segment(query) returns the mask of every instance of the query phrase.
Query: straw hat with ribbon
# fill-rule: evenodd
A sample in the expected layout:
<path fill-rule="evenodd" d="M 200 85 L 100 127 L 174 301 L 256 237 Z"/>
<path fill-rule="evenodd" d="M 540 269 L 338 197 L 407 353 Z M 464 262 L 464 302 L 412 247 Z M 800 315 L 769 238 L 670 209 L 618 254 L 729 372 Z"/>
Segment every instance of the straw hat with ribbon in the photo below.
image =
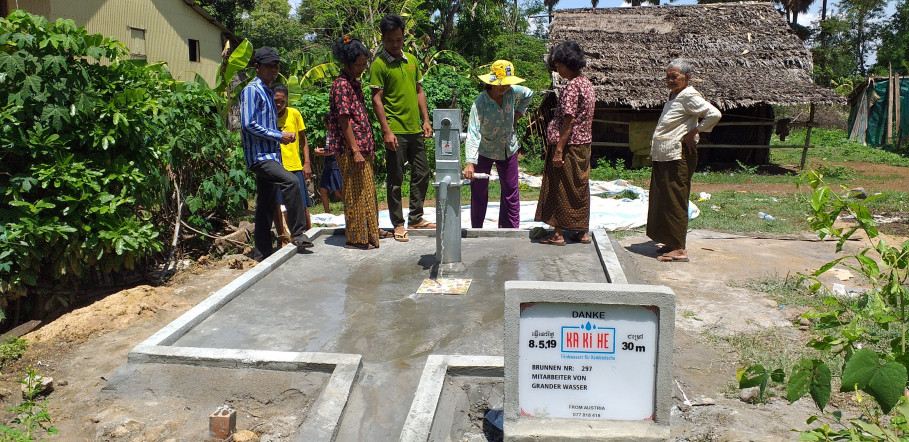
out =
<path fill-rule="evenodd" d="M 485 83 L 491 85 L 514 85 L 525 81 L 525 80 L 516 76 L 514 66 L 510 61 L 504 60 L 498 60 L 491 64 L 491 70 L 489 74 L 481 75 L 478 78 Z"/>

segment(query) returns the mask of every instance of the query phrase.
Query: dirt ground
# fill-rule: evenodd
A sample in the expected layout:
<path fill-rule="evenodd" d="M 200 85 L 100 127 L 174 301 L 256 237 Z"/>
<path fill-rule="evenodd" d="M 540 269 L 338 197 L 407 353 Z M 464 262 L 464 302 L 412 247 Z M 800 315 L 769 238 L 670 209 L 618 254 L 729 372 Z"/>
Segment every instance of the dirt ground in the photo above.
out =
<path fill-rule="evenodd" d="M 185 381 L 194 377 L 189 367 L 149 367 L 147 372 L 131 374 L 148 378 L 148 388 L 127 392 L 119 382 L 129 350 L 250 267 L 251 262 L 237 256 L 216 262 L 193 265 L 162 287 L 140 286 L 123 290 L 69 313 L 25 336 L 32 344 L 23 358 L 6 366 L 0 376 L 0 408 L 17 404 L 20 398 L 18 381 L 29 365 L 55 380 L 55 389 L 48 397 L 48 411 L 60 433 L 49 440 L 95 440 L 128 441 L 205 440 L 209 414 L 219 405 L 209 401 L 229 393 L 235 398 L 228 404 L 244 413 L 242 429 L 252 429 L 265 440 L 288 440 L 318 392 L 319 379 L 299 379 L 287 374 L 256 374 L 256 380 L 237 378 L 230 383 L 245 385 L 241 390 L 226 393 L 216 380 L 202 384 Z M 757 405 L 743 403 L 729 391 L 740 363 L 733 349 L 710 337 L 770 329 L 794 346 L 803 346 L 808 332 L 798 329 L 799 308 L 782 308 L 764 294 L 740 286 L 749 279 L 811 272 L 834 257 L 834 242 L 811 238 L 770 238 L 701 230 L 689 232 L 690 263 L 658 263 L 652 241 L 641 235 L 625 237 L 620 242 L 626 252 L 626 272 L 644 282 L 669 286 L 677 296 L 674 377 L 680 386 L 673 391 L 680 405 L 687 398 L 695 406 L 675 408 L 672 419 L 673 440 L 790 440 L 798 437 L 791 429 L 806 429 L 805 419 L 818 412 L 812 403 L 804 399 L 791 405 L 779 396 Z M 867 167 L 883 179 L 857 184 L 870 191 L 909 190 L 907 169 L 877 165 L 849 164 L 853 168 Z M 794 191 L 791 185 L 756 184 L 739 190 L 770 193 Z M 848 288 L 861 287 L 862 281 L 842 273 L 828 275 L 826 283 L 841 282 Z M 694 192 L 719 190 L 721 186 L 695 185 Z M 849 408 L 848 399 L 838 398 L 831 405 Z M 165 385 L 159 379 L 175 377 L 184 381 Z M 894 237 L 887 242 L 897 244 L 906 238 Z M 237 376 L 226 371 L 217 378 Z M 0 417 L 6 423 L 11 417 L 7 412 Z"/>

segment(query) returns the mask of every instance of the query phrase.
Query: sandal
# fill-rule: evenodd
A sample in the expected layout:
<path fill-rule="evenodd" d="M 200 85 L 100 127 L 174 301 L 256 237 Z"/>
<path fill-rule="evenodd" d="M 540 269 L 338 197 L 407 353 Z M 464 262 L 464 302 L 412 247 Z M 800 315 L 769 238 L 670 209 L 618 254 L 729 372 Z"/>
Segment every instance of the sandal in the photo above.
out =
<path fill-rule="evenodd" d="M 547 237 L 540 239 L 540 244 L 543 244 L 559 246 L 565 246 L 566 244 L 564 238 L 561 238 L 557 240 L 552 239 L 551 235 Z"/>
<path fill-rule="evenodd" d="M 657 257 L 658 261 L 663 262 L 688 262 L 691 260 L 687 257 L 681 257 L 670 255 L 667 253 L 661 255 Z"/>
<path fill-rule="evenodd" d="M 571 238 L 575 241 L 584 244 L 589 244 L 591 243 L 591 239 L 587 232 L 578 232 L 574 234 L 573 234 Z M 586 235 L 586 240 L 585 238 Z"/>
<path fill-rule="evenodd" d="M 364 250 L 368 250 L 376 248 L 377 247 L 370 244 L 356 244 L 348 243 L 343 247 L 346 249 Z"/>
<path fill-rule="evenodd" d="M 394 239 L 399 242 L 406 242 L 410 241 L 410 239 L 407 231 L 402 232 L 404 233 L 394 232 L 393 235 Z"/>
<path fill-rule="evenodd" d="M 411 229 L 434 229 L 436 228 L 436 224 L 423 219 L 418 223 L 409 225 L 410 230 Z"/>
<path fill-rule="evenodd" d="M 379 231 L 378 235 L 380 239 L 384 239 L 395 238 L 395 236 L 394 232 L 382 229 L 379 229 Z"/>

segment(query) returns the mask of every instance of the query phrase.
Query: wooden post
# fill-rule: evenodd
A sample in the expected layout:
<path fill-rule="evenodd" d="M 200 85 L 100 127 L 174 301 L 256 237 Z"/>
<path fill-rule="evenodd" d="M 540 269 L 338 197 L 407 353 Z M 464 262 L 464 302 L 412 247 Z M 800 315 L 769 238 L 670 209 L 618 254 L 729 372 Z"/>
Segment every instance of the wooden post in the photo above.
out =
<path fill-rule="evenodd" d="M 901 114 L 902 100 L 900 97 L 900 89 L 902 85 L 899 74 L 893 76 L 896 81 L 896 86 L 893 90 L 894 105 L 893 109 L 896 114 L 896 121 L 893 125 L 896 126 L 896 142 L 899 146 L 903 141 L 902 121 Z"/>
<path fill-rule="evenodd" d="M 803 149 L 800 165 L 800 170 L 804 170 L 806 162 L 807 154 L 808 150 L 810 146 L 811 133 L 814 125 L 815 109 L 814 103 L 809 104 L 809 117 L 808 121 L 805 141 L 805 145 Z"/>

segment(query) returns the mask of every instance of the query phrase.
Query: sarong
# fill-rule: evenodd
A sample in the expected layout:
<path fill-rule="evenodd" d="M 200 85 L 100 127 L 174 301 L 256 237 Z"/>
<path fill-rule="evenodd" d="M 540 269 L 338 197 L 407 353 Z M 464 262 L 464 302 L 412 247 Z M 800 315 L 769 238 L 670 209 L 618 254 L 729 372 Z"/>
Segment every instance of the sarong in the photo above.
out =
<path fill-rule="evenodd" d="M 697 153 L 690 153 L 683 147 L 681 160 L 661 162 L 653 161 L 651 180 L 649 192 L 649 203 L 646 230 L 647 236 L 656 242 L 664 244 L 673 249 L 685 249 L 688 224 L 688 203 L 691 191 L 691 180 L 697 165 Z"/>
<path fill-rule="evenodd" d="M 590 211 L 590 188 L 589 184 L 590 170 L 591 144 L 587 143 L 582 145 L 567 145 L 563 152 L 563 165 L 560 169 L 551 165 L 555 148 L 548 150 L 545 164 L 535 220 L 544 222 L 551 226 L 569 230 L 587 231 L 589 227 Z"/>
<path fill-rule="evenodd" d="M 372 157 L 368 157 L 363 169 L 358 168 L 351 155 L 342 155 L 337 158 L 343 181 L 342 193 L 344 204 L 346 244 L 364 246 L 368 244 L 375 247 L 379 247 L 377 198 L 372 165 Z"/>

